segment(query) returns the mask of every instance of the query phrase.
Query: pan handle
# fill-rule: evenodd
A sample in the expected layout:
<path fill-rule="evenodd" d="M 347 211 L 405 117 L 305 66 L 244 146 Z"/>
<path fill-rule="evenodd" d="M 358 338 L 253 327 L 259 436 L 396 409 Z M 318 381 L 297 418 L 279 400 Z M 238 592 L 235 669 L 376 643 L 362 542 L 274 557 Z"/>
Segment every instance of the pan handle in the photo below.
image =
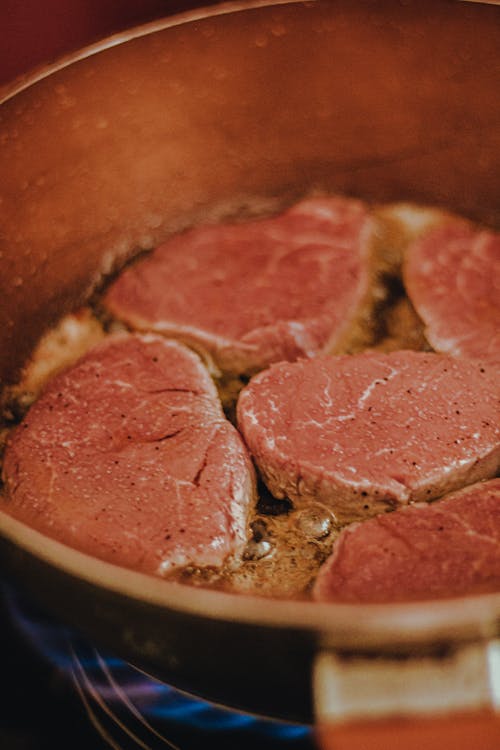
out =
<path fill-rule="evenodd" d="M 316 731 L 318 743 L 321 750 L 497 750 L 500 746 L 500 715 L 492 712 L 483 711 L 474 713 L 440 717 L 415 719 L 398 719 L 376 720 L 338 725 L 330 724 L 319 724 Z"/>
<path fill-rule="evenodd" d="M 317 741 L 321 750 L 436 750 L 498 750 L 500 746 L 500 640 L 465 644 L 451 652 L 430 655 L 408 656 L 366 656 L 340 655 L 327 648 L 317 656 L 314 671 L 314 695 L 316 710 Z"/>

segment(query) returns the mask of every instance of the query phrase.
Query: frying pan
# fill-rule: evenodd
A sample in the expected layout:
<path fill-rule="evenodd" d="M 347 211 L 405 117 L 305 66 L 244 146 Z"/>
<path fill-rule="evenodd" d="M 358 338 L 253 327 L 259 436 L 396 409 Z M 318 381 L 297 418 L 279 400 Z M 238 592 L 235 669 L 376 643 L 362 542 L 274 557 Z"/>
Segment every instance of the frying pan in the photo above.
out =
<path fill-rule="evenodd" d="M 134 253 L 153 246 L 173 232 L 198 221 L 266 208 L 280 208 L 314 189 L 353 195 L 372 201 L 412 200 L 446 208 L 500 228 L 500 7 L 452 0 L 321 0 L 306 2 L 276 0 L 226 4 L 166 19 L 108 39 L 9 87 L 0 106 L 0 376 L 4 383 L 13 382 L 38 337 L 62 315 L 84 303 L 102 279 Z M 44 536 L 2 513 L 0 517 L 1 551 L 4 568 L 57 615 L 153 675 L 200 696 L 252 712 L 294 720 L 320 722 L 324 747 L 434 747 L 499 747 L 500 594 L 419 603 L 387 605 L 342 605 L 260 599 L 182 586 L 120 568 L 82 554 Z"/>

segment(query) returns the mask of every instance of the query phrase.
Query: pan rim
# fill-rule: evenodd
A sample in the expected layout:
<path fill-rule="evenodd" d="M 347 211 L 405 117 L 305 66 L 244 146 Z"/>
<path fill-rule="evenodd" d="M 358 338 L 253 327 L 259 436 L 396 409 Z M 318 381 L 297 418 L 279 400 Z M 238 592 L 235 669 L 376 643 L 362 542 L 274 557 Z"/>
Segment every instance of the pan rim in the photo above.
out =
<path fill-rule="evenodd" d="M 73 64 L 114 47 L 164 30 L 206 19 L 260 8 L 284 5 L 307 5 L 317 0 L 228 0 L 211 6 L 206 6 L 164 17 L 132 27 L 105 37 L 98 41 L 66 54 L 52 62 L 43 64 L 30 71 L 17 77 L 12 81 L 0 86 L 0 106 L 35 84 Z"/>
<path fill-rule="evenodd" d="M 99 559 L 55 540 L 0 511 L 0 534 L 28 554 L 71 577 L 139 603 L 205 619 L 291 630 L 309 631 L 317 635 L 324 645 L 345 649 L 401 648 L 436 643 L 451 643 L 474 639 L 487 639 L 497 636 L 500 630 L 500 592 L 435 600 L 381 604 L 345 604 L 316 602 L 312 600 L 276 599 L 190 586 L 119 566 Z"/>
<path fill-rule="evenodd" d="M 115 33 L 79 49 L 68 53 L 49 63 L 44 63 L 6 83 L 0 86 L 0 106 L 31 86 L 59 71 L 75 63 L 111 48 L 148 35 L 167 29 L 212 17 L 216 17 L 260 8 L 287 5 L 309 5 L 319 0 L 226 0 L 210 6 L 205 6 L 150 21 Z M 456 0 L 456 2 L 469 3 L 481 5 L 500 5 L 500 0 Z"/>

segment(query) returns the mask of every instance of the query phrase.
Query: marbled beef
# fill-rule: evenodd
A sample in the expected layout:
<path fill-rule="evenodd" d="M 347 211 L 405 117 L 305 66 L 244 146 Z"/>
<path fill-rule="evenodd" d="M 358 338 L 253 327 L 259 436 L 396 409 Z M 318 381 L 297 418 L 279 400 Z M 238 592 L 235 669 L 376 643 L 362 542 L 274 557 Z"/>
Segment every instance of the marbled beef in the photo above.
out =
<path fill-rule="evenodd" d="M 426 326 L 426 338 L 435 350 L 461 356 L 495 360 L 500 365 L 500 235 L 487 231 L 479 231 L 464 221 L 456 220 L 448 222 L 424 235 L 408 246 L 404 268 L 404 279 L 407 292 L 417 312 Z"/>
<path fill-rule="evenodd" d="M 362 202 L 340 198 L 319 198 L 303 201 L 278 217 L 241 223 L 200 226 L 173 237 L 147 257 L 125 270 L 104 296 L 104 304 L 111 313 L 135 329 L 153 331 L 180 339 L 207 356 L 220 371 L 233 374 L 252 373 L 273 362 L 308 357 L 345 346 L 359 319 L 368 314 L 371 302 L 370 261 L 373 224 Z"/>
<path fill-rule="evenodd" d="M 230 555 L 239 555 L 246 540 L 246 523 L 254 492 L 253 468 L 239 434 L 224 417 L 213 383 L 197 355 L 180 344 L 155 336 L 133 335 L 109 339 L 83 357 L 77 364 L 53 379 L 8 441 L 4 464 L 5 497 L 1 497 L 3 510 L 55 539 L 113 563 L 161 575 L 177 567 L 192 564 L 198 566 L 219 565 Z"/>
<path fill-rule="evenodd" d="M 327 504 L 343 523 L 359 519 L 411 502 L 429 500 L 476 481 L 494 476 L 500 464 L 500 433 L 499 386 L 494 367 L 471 360 L 461 360 L 445 355 L 407 351 L 388 354 L 369 352 L 354 356 L 324 357 L 293 363 L 280 363 L 254 377 L 242 392 L 237 405 L 239 427 L 271 493 L 277 497 L 287 496 L 297 505 L 313 499 Z"/>
<path fill-rule="evenodd" d="M 324 601 L 380 603 L 435 598 L 500 590 L 500 479 L 493 479 L 467 488 L 428 505 L 419 504 L 346 528 L 335 542 L 334 552 L 321 568 L 313 590 L 314 599 Z"/>

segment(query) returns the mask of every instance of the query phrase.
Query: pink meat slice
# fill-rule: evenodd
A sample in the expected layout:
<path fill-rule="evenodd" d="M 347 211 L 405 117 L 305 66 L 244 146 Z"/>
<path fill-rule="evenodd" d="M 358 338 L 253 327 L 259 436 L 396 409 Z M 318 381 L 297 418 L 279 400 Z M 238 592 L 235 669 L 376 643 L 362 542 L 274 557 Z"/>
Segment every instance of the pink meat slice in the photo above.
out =
<path fill-rule="evenodd" d="M 240 223 L 201 226 L 173 237 L 147 257 L 124 271 L 104 296 L 104 306 L 133 329 L 153 331 L 178 338 L 206 354 L 220 370 L 232 373 L 252 373 L 273 362 L 314 356 L 320 352 L 333 349 L 346 333 L 365 301 L 369 288 L 369 262 L 372 222 L 363 203 L 341 198 L 319 198 L 304 201 L 277 217 Z"/>
<path fill-rule="evenodd" d="M 499 388 L 495 367 L 472 360 L 462 360 L 445 355 L 407 351 L 388 353 L 369 352 L 353 356 L 325 357 L 294 363 L 280 363 L 254 377 L 242 392 L 237 405 L 238 425 L 271 493 L 277 497 L 288 496 L 297 506 L 315 499 L 328 505 L 342 523 L 357 520 L 411 502 L 432 499 L 471 483 L 494 476 L 500 464 L 500 425 Z"/>
<path fill-rule="evenodd" d="M 245 544 L 247 519 L 254 491 L 254 477 L 251 462 L 238 432 L 224 417 L 213 383 L 197 355 L 180 344 L 155 336 L 132 335 L 107 340 L 51 382 L 9 439 L 4 462 L 5 497 L 1 509 L 29 525 L 62 542 L 110 562 L 163 576 L 181 565 L 218 566 L 230 555 L 238 555 Z"/>
<path fill-rule="evenodd" d="M 334 552 L 321 568 L 313 589 L 313 596 L 316 600 L 352 603 L 380 603 L 428 599 L 477 593 L 500 591 L 500 479 L 494 479 L 467 488 L 429 505 L 416 505 L 346 528 L 335 542 Z"/>
<path fill-rule="evenodd" d="M 405 287 L 416 310 L 426 326 L 426 337 L 435 350 L 460 356 L 492 359 L 500 365 L 500 235 L 487 231 L 479 231 L 465 222 L 457 220 L 443 225 L 424 235 L 408 248 L 404 272 Z"/>

